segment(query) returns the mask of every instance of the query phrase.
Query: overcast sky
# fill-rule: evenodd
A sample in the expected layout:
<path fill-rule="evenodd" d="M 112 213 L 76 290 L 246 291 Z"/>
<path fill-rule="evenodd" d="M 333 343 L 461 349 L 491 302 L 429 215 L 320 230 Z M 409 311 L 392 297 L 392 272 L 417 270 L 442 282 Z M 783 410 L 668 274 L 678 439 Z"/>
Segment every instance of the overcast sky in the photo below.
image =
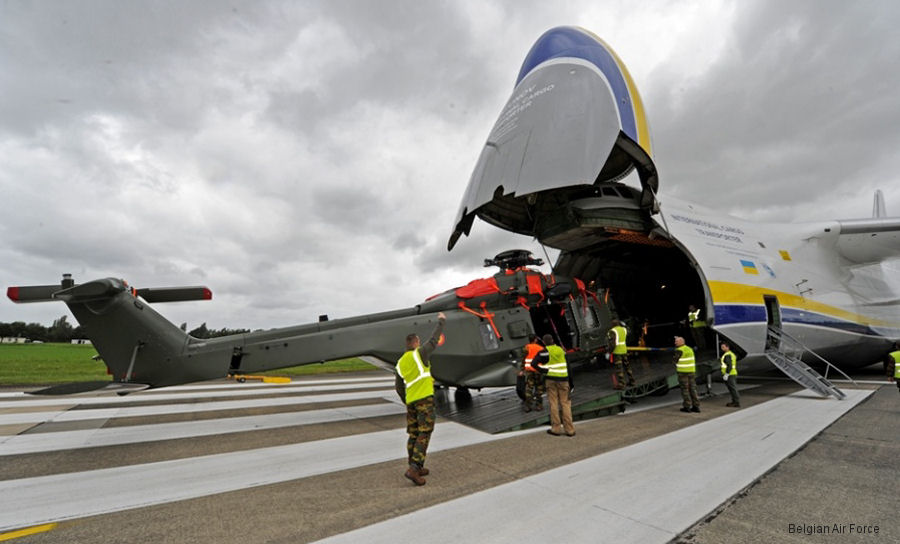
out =
<path fill-rule="evenodd" d="M 581 25 L 602 37 L 626 63 L 642 95 L 650 122 L 663 204 L 669 194 L 754 220 L 791 221 L 869 217 L 874 190 L 883 189 L 889 215 L 900 215 L 900 3 L 828 1 L 653 2 L 611 1 L 251 1 L 0 1 L 0 286 L 57 283 L 64 272 L 81 282 L 115 275 L 138 287 L 205 284 L 213 290 L 213 301 L 156 305 L 161 314 L 190 326 L 265 328 L 307 323 L 326 313 L 335 318 L 412 306 L 433 294 L 493 272 L 481 267 L 482 259 L 516 246 L 543 253 L 530 239 L 509 235 L 479 220 L 450 254 L 445 250 L 457 208 L 482 145 L 509 96 L 525 53 L 544 31 L 558 25 Z M 69 311 L 61 304 L 16 305 L 2 297 L 0 321 L 50 322 Z"/>

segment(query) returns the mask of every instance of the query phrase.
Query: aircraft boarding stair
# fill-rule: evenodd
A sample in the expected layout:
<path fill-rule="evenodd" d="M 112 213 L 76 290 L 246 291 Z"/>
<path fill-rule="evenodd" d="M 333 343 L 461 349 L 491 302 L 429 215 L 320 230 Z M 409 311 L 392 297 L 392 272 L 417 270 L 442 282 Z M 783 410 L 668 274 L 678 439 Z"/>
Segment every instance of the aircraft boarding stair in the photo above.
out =
<path fill-rule="evenodd" d="M 832 369 L 832 365 L 807 348 L 800 342 L 777 327 L 769 326 L 765 354 L 768 359 L 786 375 L 804 387 L 825 397 L 830 395 L 840 400 L 846 399 L 846 394 L 827 379 L 805 363 L 800 358 L 804 351 L 808 351 L 824 362 Z"/>

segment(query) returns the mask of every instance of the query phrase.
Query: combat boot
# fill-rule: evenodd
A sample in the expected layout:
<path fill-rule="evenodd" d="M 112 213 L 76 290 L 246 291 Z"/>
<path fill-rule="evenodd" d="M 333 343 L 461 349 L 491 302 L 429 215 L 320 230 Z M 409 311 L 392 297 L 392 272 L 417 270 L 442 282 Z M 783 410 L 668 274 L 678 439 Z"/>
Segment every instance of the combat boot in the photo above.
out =
<path fill-rule="evenodd" d="M 407 479 L 411 480 L 416 486 L 421 486 L 426 484 L 426 480 L 422 476 L 419 469 L 411 464 L 410 466 L 404 475 Z"/>
<path fill-rule="evenodd" d="M 423 467 L 418 470 L 419 475 L 423 477 L 428 475 L 430 472 L 428 468 Z"/>

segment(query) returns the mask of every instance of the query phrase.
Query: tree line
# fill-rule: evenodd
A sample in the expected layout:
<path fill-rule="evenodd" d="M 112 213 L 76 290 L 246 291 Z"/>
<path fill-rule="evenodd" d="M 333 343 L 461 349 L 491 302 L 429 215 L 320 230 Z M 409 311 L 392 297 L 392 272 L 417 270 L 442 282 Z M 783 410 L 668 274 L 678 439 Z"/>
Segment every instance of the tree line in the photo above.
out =
<path fill-rule="evenodd" d="M 49 327 L 36 323 L 15 322 L 9 323 L 0 323 L 0 338 L 10 337 L 17 338 L 25 338 L 30 341 L 70 343 L 73 339 L 83 339 L 87 337 L 81 326 L 72 326 L 68 320 L 68 316 L 64 315 L 54 321 Z M 203 324 L 187 333 L 192 336 L 203 339 L 250 332 L 250 329 L 209 329 L 204 322 Z M 187 330 L 186 323 L 181 325 L 182 330 Z"/>

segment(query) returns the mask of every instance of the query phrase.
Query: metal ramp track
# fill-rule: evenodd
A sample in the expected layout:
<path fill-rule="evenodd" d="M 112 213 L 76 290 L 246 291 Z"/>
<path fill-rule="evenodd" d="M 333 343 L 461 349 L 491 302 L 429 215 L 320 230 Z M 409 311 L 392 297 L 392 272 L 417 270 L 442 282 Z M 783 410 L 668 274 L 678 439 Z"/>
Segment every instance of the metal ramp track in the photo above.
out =
<path fill-rule="evenodd" d="M 615 368 L 608 364 L 587 365 L 571 369 L 576 389 L 570 395 L 574 421 L 618 414 L 625 411 L 628 403 L 632 403 L 641 396 L 664 393 L 671 387 L 677 387 L 677 378 L 670 360 L 671 354 L 666 352 L 661 355 L 653 354 L 643 357 L 636 357 L 632 364 L 637 385 L 624 390 L 613 389 Z M 469 397 L 452 395 L 446 387 L 435 391 L 436 409 L 439 416 L 491 434 L 526 429 L 549 424 L 548 402 L 545 398 L 543 411 L 523 412 L 521 400 L 513 387 L 470 392 Z"/>
<path fill-rule="evenodd" d="M 840 400 L 845 399 L 847 395 L 826 378 L 810 367 L 799 358 L 806 349 L 804 345 L 780 329 L 769 326 L 769 337 L 765 351 L 766 358 L 786 375 L 802 386 L 825 397 L 832 396 Z M 824 361 L 831 367 L 830 363 Z"/>

